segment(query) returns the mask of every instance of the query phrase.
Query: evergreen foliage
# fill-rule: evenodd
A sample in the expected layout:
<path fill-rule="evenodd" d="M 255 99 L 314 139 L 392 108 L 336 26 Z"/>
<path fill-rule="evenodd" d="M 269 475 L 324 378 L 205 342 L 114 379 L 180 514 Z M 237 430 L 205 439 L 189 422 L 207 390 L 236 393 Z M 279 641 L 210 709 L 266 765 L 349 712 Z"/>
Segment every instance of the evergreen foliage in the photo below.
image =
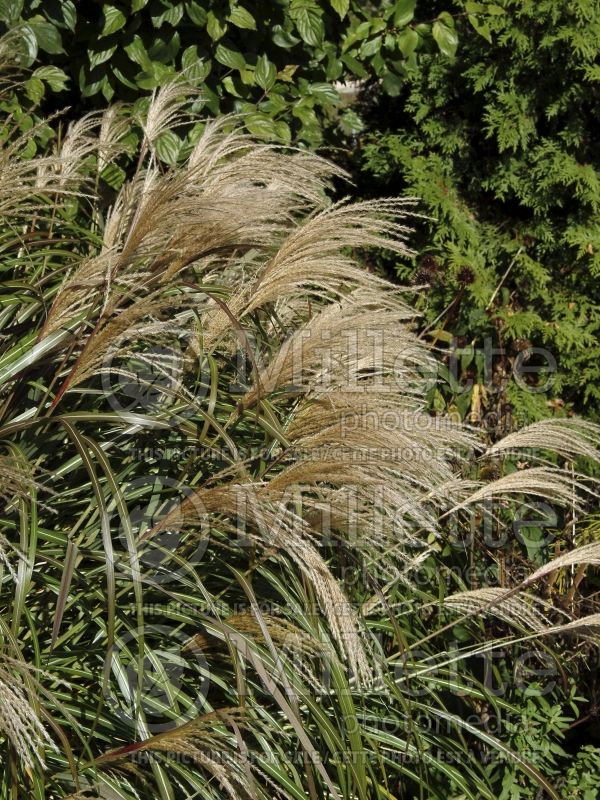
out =
<path fill-rule="evenodd" d="M 485 338 L 504 351 L 499 368 L 507 370 L 517 354 L 532 347 L 547 348 L 559 363 L 550 392 L 533 396 L 511 381 L 502 398 L 515 412 L 527 417 L 545 415 L 565 403 L 594 416 L 600 412 L 600 145 L 600 8 L 594 0 L 527 2 L 507 0 L 498 3 L 505 13 L 488 15 L 476 32 L 461 12 L 472 14 L 490 10 L 488 3 L 456 2 L 424 2 L 418 7 L 426 17 L 448 11 L 455 15 L 459 44 L 455 57 L 422 57 L 417 68 L 412 69 L 400 97 L 371 109 L 371 134 L 362 139 L 363 189 L 368 192 L 408 192 L 422 198 L 422 211 L 432 217 L 421 224 L 418 251 L 428 255 L 416 270 L 398 264 L 398 276 L 431 285 L 427 294 L 426 317 L 438 329 L 437 341 L 457 336 L 458 347 L 482 348 Z M 471 405 L 471 394 L 463 403 L 463 411 Z M 481 371 L 476 371 L 475 382 L 482 382 Z"/>

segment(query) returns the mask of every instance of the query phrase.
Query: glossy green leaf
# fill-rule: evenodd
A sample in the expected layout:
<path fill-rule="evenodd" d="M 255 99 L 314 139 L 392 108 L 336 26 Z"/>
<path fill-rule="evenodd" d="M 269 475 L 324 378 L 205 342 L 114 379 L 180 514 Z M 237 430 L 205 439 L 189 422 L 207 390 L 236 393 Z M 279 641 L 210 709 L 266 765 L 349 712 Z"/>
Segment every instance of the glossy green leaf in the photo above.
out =
<path fill-rule="evenodd" d="M 416 0 L 397 0 L 397 1 L 394 7 L 394 16 L 393 20 L 396 27 L 403 27 L 409 24 L 413 20 L 416 6 Z"/>
<path fill-rule="evenodd" d="M 208 14 L 201 4 L 195 0 L 189 0 L 185 5 L 185 9 L 186 13 L 192 22 L 200 28 L 204 28 L 206 26 L 208 19 Z"/>
<path fill-rule="evenodd" d="M 159 135 L 154 145 L 156 154 L 159 159 L 165 163 L 173 166 L 177 163 L 182 144 L 181 138 L 173 131 L 165 131 Z"/>
<path fill-rule="evenodd" d="M 403 55 L 406 57 L 410 56 L 417 48 L 419 41 L 419 35 L 414 29 L 408 28 L 398 34 L 397 39 L 398 47 Z"/>
<path fill-rule="evenodd" d="M 130 44 L 126 45 L 124 49 L 130 59 L 144 69 L 147 70 L 151 68 L 151 60 L 148 54 L 141 38 L 136 34 Z"/>
<path fill-rule="evenodd" d="M 232 7 L 228 17 L 227 18 L 235 27 L 247 30 L 256 30 L 256 21 L 253 15 L 244 7 L 236 4 Z"/>
<path fill-rule="evenodd" d="M 222 84 L 227 93 L 237 98 L 241 98 L 242 94 L 240 93 L 240 89 L 231 75 L 226 75 L 221 81 Z"/>
<path fill-rule="evenodd" d="M 267 56 L 263 54 L 257 59 L 257 63 L 254 75 L 256 83 L 265 91 L 269 91 L 275 83 L 277 72 L 275 65 L 268 60 Z"/>
<path fill-rule="evenodd" d="M 301 7 L 289 12 L 294 20 L 298 32 L 303 41 L 312 46 L 316 46 L 320 45 L 324 37 L 324 26 L 322 18 L 318 10 L 312 7 Z"/>
<path fill-rule="evenodd" d="M 178 30 L 171 31 L 167 28 L 164 33 L 159 36 L 154 37 L 152 43 L 148 49 L 148 54 L 151 60 L 160 62 L 163 64 L 169 64 L 174 61 L 180 49 L 180 35 Z"/>
<path fill-rule="evenodd" d="M 433 23 L 432 30 L 432 34 L 442 54 L 449 57 L 453 57 L 456 52 L 458 44 L 458 37 L 455 30 L 443 22 L 438 19 Z"/>
<path fill-rule="evenodd" d="M 473 27 L 488 43 L 492 44 L 492 37 L 490 29 L 488 24 L 478 16 L 473 15 L 469 15 L 468 19 L 470 23 Z"/>
<path fill-rule="evenodd" d="M 109 60 L 113 55 L 116 49 L 117 45 L 113 45 L 105 50 L 88 51 L 89 61 L 90 68 L 93 69 L 97 66 Z"/>
<path fill-rule="evenodd" d="M 65 90 L 69 81 L 69 78 L 63 70 L 57 67 L 51 66 L 38 67 L 32 75 L 46 82 L 50 86 L 53 91 L 59 92 Z"/>
<path fill-rule="evenodd" d="M 45 52 L 54 55 L 59 54 L 64 52 L 60 33 L 56 26 L 40 18 L 36 17 L 29 20 L 28 24 L 34 32 L 39 48 Z"/>
<path fill-rule="evenodd" d="M 365 125 L 364 122 L 354 110 L 350 109 L 343 113 L 340 119 L 340 126 L 345 133 L 352 134 L 357 134 L 364 130 Z"/>
<path fill-rule="evenodd" d="M 33 28 L 28 24 L 18 26 L 15 30 L 17 35 L 15 38 L 15 48 L 19 63 L 23 66 L 29 67 L 33 64 L 38 53 L 38 42 Z"/>
<path fill-rule="evenodd" d="M 324 82 L 316 82 L 309 85 L 309 94 L 315 98 L 316 102 L 325 105 L 334 105 L 340 102 L 340 97 L 338 92 L 332 84 Z"/>
<path fill-rule="evenodd" d="M 101 173 L 101 177 L 104 182 L 113 189 L 118 190 L 120 189 L 126 177 L 126 173 L 125 170 L 113 164 L 108 164 Z"/>
<path fill-rule="evenodd" d="M 161 13 L 154 16 L 152 16 L 152 24 L 157 28 L 161 27 L 162 25 L 166 23 L 172 26 L 176 26 L 182 19 L 184 12 L 184 3 L 178 3 L 168 8 Z"/>
<path fill-rule="evenodd" d="M 330 0 L 331 6 L 339 15 L 341 19 L 344 19 L 348 13 L 350 6 L 350 0 Z"/>
<path fill-rule="evenodd" d="M 262 139 L 270 139 L 278 137 L 277 130 L 272 119 L 266 115 L 257 113 L 246 116 L 244 120 L 245 125 L 249 132 L 255 136 Z"/>
<path fill-rule="evenodd" d="M 186 77 L 193 82 L 201 82 L 210 74 L 212 66 L 210 60 L 200 58 L 197 47 L 195 46 L 190 46 L 182 53 L 182 68 L 185 72 Z"/>
<path fill-rule="evenodd" d="M 274 123 L 275 132 L 278 139 L 288 145 L 291 141 L 292 135 L 291 130 L 288 124 L 284 120 L 279 120 Z"/>
<path fill-rule="evenodd" d="M 365 68 L 363 64 L 353 55 L 349 53 L 345 53 L 345 54 L 341 56 L 341 60 L 351 71 L 355 75 L 360 78 L 365 78 L 368 76 L 368 72 Z"/>
<path fill-rule="evenodd" d="M 301 41 L 300 39 L 284 29 L 281 25 L 274 25 L 271 31 L 271 39 L 276 46 L 285 49 L 290 49 L 296 45 Z"/>
<path fill-rule="evenodd" d="M 24 0 L 0 0 L 0 20 L 10 25 L 14 25 L 21 15 L 24 4 Z"/>
<path fill-rule="evenodd" d="M 215 49 L 215 59 L 220 63 L 230 68 L 241 70 L 245 68 L 246 62 L 244 57 L 241 52 L 225 46 L 220 42 Z"/>
<path fill-rule="evenodd" d="M 481 13 L 486 11 L 486 4 L 479 2 L 473 2 L 470 0 L 465 1 L 465 10 L 468 14 L 472 14 Z"/>
<path fill-rule="evenodd" d="M 122 11 L 114 6 L 106 5 L 102 8 L 104 21 L 100 34 L 102 36 L 107 36 L 112 34 L 123 28 L 126 23 L 126 18 Z"/>
<path fill-rule="evenodd" d="M 151 90 L 160 86 L 175 75 L 175 70 L 171 67 L 157 62 L 153 62 L 148 70 L 144 70 L 136 75 L 136 79 L 137 85 L 143 89 Z"/>
<path fill-rule="evenodd" d="M 373 56 L 380 51 L 382 43 L 382 36 L 377 36 L 372 39 L 365 42 L 361 45 L 360 55 L 364 58 L 368 58 Z"/>
<path fill-rule="evenodd" d="M 24 87 L 26 95 L 33 103 L 38 104 L 42 99 L 44 95 L 44 82 L 38 77 L 33 76 L 24 82 Z"/>
<path fill-rule="evenodd" d="M 60 27 L 64 28 L 72 32 L 75 31 L 77 20 L 77 10 L 73 0 L 44 0 L 43 6 L 45 15 L 51 21 Z"/>
<path fill-rule="evenodd" d="M 223 37 L 227 30 L 227 24 L 218 17 L 210 10 L 207 15 L 206 22 L 207 31 L 210 37 L 213 41 L 217 41 Z"/>

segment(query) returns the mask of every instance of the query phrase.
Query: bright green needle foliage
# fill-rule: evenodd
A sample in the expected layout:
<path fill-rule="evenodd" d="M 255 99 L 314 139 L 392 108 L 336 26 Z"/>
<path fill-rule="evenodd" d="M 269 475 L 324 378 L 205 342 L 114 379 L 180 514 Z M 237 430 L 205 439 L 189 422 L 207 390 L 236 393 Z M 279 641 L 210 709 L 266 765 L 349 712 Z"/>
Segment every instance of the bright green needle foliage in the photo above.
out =
<path fill-rule="evenodd" d="M 495 697 L 471 665 L 497 643 L 518 648 L 551 633 L 590 638 L 598 619 L 576 620 L 535 596 L 540 581 L 600 561 L 598 544 L 566 552 L 511 587 L 453 593 L 435 579 L 422 588 L 416 579 L 452 520 L 465 531 L 483 503 L 498 498 L 498 519 L 508 519 L 513 504 L 536 496 L 576 516 L 592 487 L 570 467 L 578 457 L 597 458 L 598 428 L 577 420 L 538 424 L 495 444 L 487 454 L 469 430 L 425 410 L 432 356 L 414 333 L 408 295 L 366 272 L 354 259 L 359 247 L 384 247 L 405 255 L 411 200 L 329 203 L 326 190 L 337 169 L 317 157 L 254 143 L 228 118 L 208 124 L 184 165 L 167 171 L 160 166 L 156 145 L 190 107 L 186 86 L 179 80 L 156 92 L 145 116 L 136 169 L 116 194 L 102 177 L 119 159 L 131 129 L 118 108 L 73 123 L 55 154 L 27 158 L 27 137 L 12 136 L 6 119 L 0 162 L 0 268 L 2 275 L 0 414 L 2 533 L 0 540 L 0 795 L 4 798 L 207 798 L 339 798 L 448 797 L 449 785 L 468 798 L 495 798 L 494 776 L 485 767 L 480 753 L 502 753 L 525 782 L 560 797 L 544 776 L 544 760 L 532 764 L 471 716 L 512 714 L 513 696 Z M 473 455 L 496 466 L 494 482 L 473 479 Z M 528 462 L 516 471 L 502 467 L 527 447 Z M 461 647 L 450 649 L 447 634 L 461 621 Z M 535 455 L 556 450 L 557 466 Z"/>
<path fill-rule="evenodd" d="M 422 198 L 422 211 L 432 218 L 421 226 L 421 253 L 428 254 L 417 271 L 398 265 L 399 278 L 430 284 L 427 312 L 430 329 L 449 339 L 455 335 L 460 358 L 466 358 L 469 346 L 481 349 L 486 338 L 497 348 L 498 383 L 511 371 L 510 362 L 533 347 L 546 349 L 553 357 L 549 390 L 534 396 L 511 380 L 500 399 L 516 418 L 536 419 L 568 404 L 593 418 L 599 413 L 600 245 L 598 221 L 600 176 L 598 137 L 600 11 L 597 2 L 526 2 L 503 0 L 497 4 L 503 13 L 489 15 L 489 4 L 459 1 L 426 3 L 433 17 L 443 9 L 465 13 L 457 22 L 459 45 L 454 58 L 422 58 L 393 104 L 387 100 L 373 126 L 381 129 L 364 144 L 365 187 L 371 192 L 410 192 Z M 474 383 L 484 383 L 482 366 L 471 359 L 461 367 L 463 388 L 452 387 L 462 412 L 469 408 L 472 396 L 464 385 L 470 372 Z M 549 363 L 538 354 L 532 356 L 531 364 Z M 493 397 L 486 410 L 494 410 Z"/>

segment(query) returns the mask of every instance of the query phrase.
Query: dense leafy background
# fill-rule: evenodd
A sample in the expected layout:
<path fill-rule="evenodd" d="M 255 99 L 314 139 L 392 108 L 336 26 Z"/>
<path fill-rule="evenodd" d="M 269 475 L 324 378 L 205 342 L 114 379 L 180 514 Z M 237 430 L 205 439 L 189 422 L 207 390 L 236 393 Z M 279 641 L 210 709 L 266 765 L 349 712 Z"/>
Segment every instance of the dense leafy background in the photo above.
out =
<path fill-rule="evenodd" d="M 571 403 L 582 413 L 599 415 L 600 248 L 599 207 L 600 169 L 599 127 L 600 119 L 600 6 L 589 0 L 574 3 L 501 1 L 505 13 L 488 15 L 482 37 L 456 12 L 485 7 L 484 3 L 460 2 L 420 2 L 433 16 L 449 8 L 455 15 L 460 45 L 454 58 L 424 54 L 405 82 L 400 97 L 371 106 L 371 134 L 361 139 L 362 190 L 368 193 L 411 192 L 423 199 L 424 211 L 433 217 L 422 225 L 417 248 L 423 257 L 417 270 L 398 264 L 397 275 L 431 285 L 425 310 L 437 341 L 458 340 L 464 382 L 484 383 L 481 364 L 467 354 L 470 347 L 482 349 L 485 339 L 505 352 L 496 358 L 497 382 L 487 407 L 500 401 L 525 417 L 547 414 Z M 534 395 L 508 380 L 505 392 L 496 391 L 520 353 L 532 346 L 548 348 L 559 365 L 550 391 Z M 473 391 L 465 390 L 458 399 L 463 415 L 473 404 Z"/>
<path fill-rule="evenodd" d="M 4 0 L 0 5 L 0 20 L 21 37 L 22 64 L 29 66 L 39 62 L 53 67 L 52 77 L 38 72 L 29 80 L 29 99 L 39 102 L 48 86 L 52 93 L 61 90 L 66 82 L 69 88 L 53 100 L 54 105 L 69 102 L 73 114 L 117 100 L 137 100 L 183 69 L 190 80 L 202 86 L 202 98 L 197 107 L 212 115 L 233 110 L 247 114 L 247 128 L 256 136 L 288 141 L 292 138 L 314 145 L 322 140 L 323 119 L 334 115 L 341 101 L 332 81 L 377 78 L 387 94 L 398 95 L 408 66 L 415 64 L 418 51 L 437 50 L 452 56 L 457 42 L 453 16 L 447 13 L 415 22 L 416 0 L 397 0 L 374 4 L 348 0 L 280 0 L 276 2 L 221 0 L 133 0 L 117 3 L 74 2 L 70 0 Z M 341 131 L 351 135 L 361 129 L 361 121 L 350 108 L 338 115 Z"/>

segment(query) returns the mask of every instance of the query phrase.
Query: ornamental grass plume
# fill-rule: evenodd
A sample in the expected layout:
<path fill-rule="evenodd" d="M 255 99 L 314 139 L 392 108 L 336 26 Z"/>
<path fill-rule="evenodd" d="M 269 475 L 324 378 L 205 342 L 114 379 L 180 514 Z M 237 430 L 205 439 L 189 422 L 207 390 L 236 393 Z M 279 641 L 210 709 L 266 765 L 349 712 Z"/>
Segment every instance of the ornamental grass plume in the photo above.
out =
<path fill-rule="evenodd" d="M 316 155 L 252 141 L 234 118 L 208 122 L 181 165 L 167 169 L 156 152 L 161 135 L 190 120 L 190 92 L 180 80 L 155 93 L 140 124 L 141 145 L 133 161 L 127 151 L 125 107 L 76 121 L 55 153 L 23 158 L 24 137 L 4 137 L 0 161 L 1 267 L 14 300 L 1 311 L 3 351 L 0 366 L 3 523 L 0 675 L 3 796 L 64 797 L 165 798 L 389 798 L 427 784 L 437 798 L 450 780 L 467 798 L 495 797 L 488 775 L 464 737 L 436 737 L 410 722 L 416 705 L 465 729 L 424 677 L 426 700 L 417 702 L 396 670 L 409 659 L 425 670 L 456 614 L 478 619 L 487 608 L 506 628 L 527 626 L 539 637 L 577 622 L 553 615 L 536 597 L 536 581 L 569 563 L 599 563 L 597 544 L 566 552 L 505 594 L 492 589 L 442 599 L 419 586 L 414 573 L 434 555 L 451 519 L 460 527 L 491 498 L 499 500 L 498 523 L 512 503 L 543 498 L 578 514 L 596 485 L 572 466 L 576 458 L 598 459 L 598 427 L 575 420 L 542 422 L 486 448 L 476 431 L 428 412 L 426 400 L 437 361 L 414 331 L 410 294 L 367 272 L 359 262 L 362 247 L 385 247 L 406 258 L 414 199 L 330 203 L 327 192 L 342 170 Z M 474 475 L 481 465 L 503 463 L 521 448 L 544 451 L 539 461 L 486 482 Z M 556 798 L 544 776 L 515 753 L 517 765 Z M 422 632 L 419 606 L 435 606 L 438 626 Z M 122 186 L 108 190 L 109 169 L 124 163 Z M 466 767 L 432 756 L 434 746 L 462 758 Z M 22 683 L 8 680 L 8 664 L 21 664 Z M 486 733 L 484 747 L 508 750 Z M 27 663 L 41 672 L 27 684 Z"/>

